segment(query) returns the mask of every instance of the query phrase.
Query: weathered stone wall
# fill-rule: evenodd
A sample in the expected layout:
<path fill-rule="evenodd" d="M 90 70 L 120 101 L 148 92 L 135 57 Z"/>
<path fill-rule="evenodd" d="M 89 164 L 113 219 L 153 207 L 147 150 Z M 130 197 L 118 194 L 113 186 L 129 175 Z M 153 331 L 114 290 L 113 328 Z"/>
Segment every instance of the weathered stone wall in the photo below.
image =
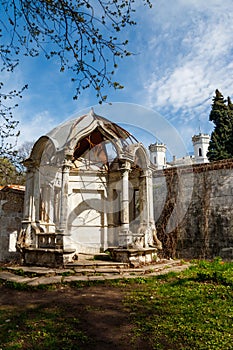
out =
<path fill-rule="evenodd" d="M 16 251 L 16 247 L 15 247 L 17 235 L 21 227 L 21 223 L 23 211 L 24 191 L 20 190 L 16 190 L 9 188 L 5 188 L 0 191 L 0 262 L 13 260 L 19 258 L 19 255 Z"/>
<path fill-rule="evenodd" d="M 163 243 L 165 257 L 189 258 L 212 258 L 216 256 L 221 256 L 228 259 L 233 259 L 233 160 L 225 160 L 223 161 L 184 167 L 170 168 L 163 170 L 154 173 L 154 198 L 155 216 L 158 233 L 158 237 Z"/>

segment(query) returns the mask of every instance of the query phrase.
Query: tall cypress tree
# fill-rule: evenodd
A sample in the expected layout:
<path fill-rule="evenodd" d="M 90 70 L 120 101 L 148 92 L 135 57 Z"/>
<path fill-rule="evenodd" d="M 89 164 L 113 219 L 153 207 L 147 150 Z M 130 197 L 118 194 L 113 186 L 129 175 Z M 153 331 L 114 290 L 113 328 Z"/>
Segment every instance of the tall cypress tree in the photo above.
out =
<path fill-rule="evenodd" d="M 231 156 L 232 159 L 233 157 L 233 104 L 229 96 L 227 100 L 228 114 L 229 122 L 231 126 L 231 129 L 229 134 L 229 138 L 226 146 L 228 151 Z"/>
<path fill-rule="evenodd" d="M 226 101 L 220 91 L 216 89 L 215 93 L 215 97 L 213 99 L 212 109 L 210 113 L 209 120 L 213 122 L 215 125 L 214 131 L 212 132 L 209 146 L 207 154 L 209 161 L 214 161 L 224 159 L 232 158 L 233 156 L 232 140 L 233 122 L 233 106 L 231 102 L 230 98 L 228 98 L 228 104 L 226 104 Z"/>

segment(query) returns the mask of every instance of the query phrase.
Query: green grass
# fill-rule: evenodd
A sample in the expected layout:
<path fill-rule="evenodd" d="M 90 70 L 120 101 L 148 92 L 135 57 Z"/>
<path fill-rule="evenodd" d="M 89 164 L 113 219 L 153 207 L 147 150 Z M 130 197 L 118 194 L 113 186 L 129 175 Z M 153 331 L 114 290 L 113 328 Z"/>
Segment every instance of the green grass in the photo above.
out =
<path fill-rule="evenodd" d="M 1 324 L 0 331 L 0 339 L 1 349 L 13 350 L 14 349 L 31 349 L 36 350 L 47 349 L 51 350 L 56 349 L 70 350 L 83 349 L 87 348 L 89 341 L 88 336 L 79 329 L 79 319 L 75 317 L 66 317 L 66 311 L 61 307 L 49 305 L 46 307 L 37 307 L 29 310 L 23 311 L 2 310 L 0 320 Z"/>
<path fill-rule="evenodd" d="M 123 302 L 128 315 L 128 321 L 131 327 L 128 341 L 130 350 L 139 349 L 182 350 L 227 350 L 233 349 L 233 263 L 223 263 L 220 259 L 216 259 L 212 262 L 204 261 L 194 261 L 190 268 L 181 273 L 170 272 L 156 277 L 137 277 L 133 279 L 124 279 L 113 281 L 80 282 L 71 284 L 69 288 L 77 289 L 85 289 L 86 287 L 108 285 L 122 293 Z M 91 339 L 87 333 L 82 331 L 80 325 L 82 321 L 81 315 L 75 315 L 63 304 L 55 305 L 49 302 L 45 305 L 31 307 L 29 299 L 29 306 L 23 310 L 18 307 L 0 307 L 0 349 L 4 350 L 23 349 L 43 350 L 64 349 L 88 349 L 95 339 Z M 90 304 L 85 306 L 85 312 L 96 312 L 96 307 Z M 7 288 L 15 288 L 15 286 L 8 284 Z M 19 293 L 27 293 L 23 289 Z M 63 284 L 63 288 L 69 287 Z"/>
<path fill-rule="evenodd" d="M 131 321 L 134 325 L 134 333 L 132 341 L 136 343 L 137 339 L 148 341 L 151 349 L 190 349 L 229 350 L 233 348 L 233 263 L 222 263 L 221 259 L 216 259 L 213 263 L 204 261 L 197 262 L 189 269 L 179 275 L 172 272 L 154 279 L 150 278 L 146 280 L 145 284 L 135 288 L 128 293 L 125 299 L 125 304 L 129 309 L 131 316 Z"/>

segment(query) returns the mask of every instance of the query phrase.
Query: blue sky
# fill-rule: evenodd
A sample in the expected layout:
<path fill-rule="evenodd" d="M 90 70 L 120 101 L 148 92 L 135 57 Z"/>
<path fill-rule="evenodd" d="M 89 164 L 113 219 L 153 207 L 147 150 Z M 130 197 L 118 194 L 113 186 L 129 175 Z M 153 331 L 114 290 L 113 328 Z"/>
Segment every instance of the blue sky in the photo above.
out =
<path fill-rule="evenodd" d="M 151 9 L 140 6 L 137 0 L 138 10 L 136 14 L 137 26 L 128 29 L 125 35 L 131 40 L 128 48 L 136 54 L 119 61 L 119 67 L 116 72 L 115 79 L 124 85 L 124 90 L 116 91 L 107 89 L 104 93 L 108 95 L 108 101 L 140 105 L 155 112 L 151 114 L 151 125 L 140 117 L 136 123 L 137 127 L 148 130 L 153 141 L 153 134 L 160 139 L 164 136 L 160 129 L 170 125 L 176 129 L 184 143 L 188 151 L 192 151 L 191 136 L 200 132 L 210 133 L 213 127 L 208 118 L 215 89 L 219 89 L 225 97 L 233 95 L 233 54 L 233 21 L 232 0 L 208 0 L 204 4 L 203 0 L 155 0 Z M 19 106 L 15 111 L 15 116 L 20 122 L 21 135 L 20 142 L 35 140 L 41 135 L 46 133 L 59 124 L 83 110 L 97 104 L 98 102 L 93 91 L 85 91 L 76 102 L 72 98 L 75 92 L 75 87 L 66 72 L 60 74 L 58 63 L 51 61 L 46 61 L 42 56 L 34 59 L 28 57 L 19 65 L 13 75 L 2 74 L 6 87 L 13 88 L 29 83 L 29 89 L 25 91 Z M 121 122 L 134 124 L 134 119 L 132 115 L 122 112 Z M 109 106 L 95 107 L 104 116 L 111 119 Z M 165 124 L 155 117 L 157 113 L 166 120 Z M 172 152 L 177 153 L 174 148 Z"/>

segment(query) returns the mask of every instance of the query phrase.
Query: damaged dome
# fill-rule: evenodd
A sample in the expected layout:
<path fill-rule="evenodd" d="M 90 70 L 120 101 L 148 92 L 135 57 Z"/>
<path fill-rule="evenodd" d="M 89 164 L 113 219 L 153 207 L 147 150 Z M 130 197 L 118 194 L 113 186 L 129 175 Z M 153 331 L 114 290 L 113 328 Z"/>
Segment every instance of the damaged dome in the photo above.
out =
<path fill-rule="evenodd" d="M 93 108 L 89 113 L 77 118 L 68 121 L 55 128 L 46 135 L 41 137 L 35 144 L 31 154 L 31 158 L 37 158 L 40 164 L 49 164 L 47 163 L 59 164 L 68 156 L 76 167 L 82 164 L 100 167 L 108 167 L 116 158 L 120 158 L 122 154 L 124 154 L 131 145 L 139 143 L 134 136 L 129 132 L 115 123 L 94 113 Z"/>

